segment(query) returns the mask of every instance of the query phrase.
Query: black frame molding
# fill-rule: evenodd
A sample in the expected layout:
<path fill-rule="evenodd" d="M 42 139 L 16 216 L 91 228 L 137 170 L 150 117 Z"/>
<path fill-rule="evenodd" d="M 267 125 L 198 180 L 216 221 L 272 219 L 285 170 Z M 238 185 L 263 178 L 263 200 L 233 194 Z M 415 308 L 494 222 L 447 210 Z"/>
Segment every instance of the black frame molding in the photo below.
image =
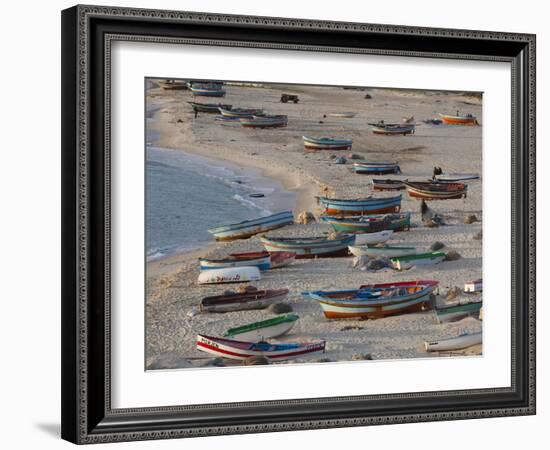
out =
<path fill-rule="evenodd" d="M 535 35 L 523 34 L 245 16 L 78 5 L 62 12 L 62 437 L 77 444 L 276 431 L 535 414 Z M 495 61 L 510 62 L 512 69 L 512 372 L 512 385 L 508 388 L 448 391 L 223 404 L 126 409 L 112 409 L 110 397 L 110 45 L 115 40 L 249 47 L 275 49 Z"/>

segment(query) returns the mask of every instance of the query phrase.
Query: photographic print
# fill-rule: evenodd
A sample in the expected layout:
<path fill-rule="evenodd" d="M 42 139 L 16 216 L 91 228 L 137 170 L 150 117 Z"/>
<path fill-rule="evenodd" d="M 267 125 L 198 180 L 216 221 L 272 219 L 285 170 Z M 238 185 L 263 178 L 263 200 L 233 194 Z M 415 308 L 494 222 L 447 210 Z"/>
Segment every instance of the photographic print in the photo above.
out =
<path fill-rule="evenodd" d="M 483 93 L 351 86 L 327 86 L 237 81 L 149 78 L 145 79 L 146 240 L 145 365 L 147 370 L 294 364 L 447 357 L 473 357 L 482 355 L 482 167 Z"/>

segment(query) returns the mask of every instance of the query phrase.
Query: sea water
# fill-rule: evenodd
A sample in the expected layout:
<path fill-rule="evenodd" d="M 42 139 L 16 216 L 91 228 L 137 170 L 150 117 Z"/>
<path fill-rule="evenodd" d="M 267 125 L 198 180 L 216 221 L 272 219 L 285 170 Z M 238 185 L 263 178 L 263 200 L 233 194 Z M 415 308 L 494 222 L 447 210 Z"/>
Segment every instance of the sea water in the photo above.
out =
<path fill-rule="evenodd" d="M 285 190 L 280 182 L 263 176 L 256 170 L 189 153 L 179 149 L 165 149 L 149 145 L 146 150 L 146 239 L 147 257 L 149 261 L 159 259 L 175 253 L 198 249 L 215 240 L 206 229 L 264 216 L 295 208 L 296 194 Z M 148 143 L 154 142 L 154 136 L 148 135 Z M 254 198 L 250 194 L 263 194 L 264 197 Z"/>

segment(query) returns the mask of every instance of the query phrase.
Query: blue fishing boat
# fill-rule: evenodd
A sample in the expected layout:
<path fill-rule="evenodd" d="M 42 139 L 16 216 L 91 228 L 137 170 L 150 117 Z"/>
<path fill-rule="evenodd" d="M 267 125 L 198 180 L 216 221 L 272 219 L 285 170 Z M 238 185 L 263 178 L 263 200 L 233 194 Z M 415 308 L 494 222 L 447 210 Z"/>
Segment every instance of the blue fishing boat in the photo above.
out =
<path fill-rule="evenodd" d="M 401 173 L 400 167 L 397 162 L 387 162 L 383 163 L 367 162 L 362 163 L 354 163 L 353 168 L 354 172 L 358 174 L 370 174 L 374 175 L 389 174 L 397 174 Z"/>
<path fill-rule="evenodd" d="M 411 224 L 411 214 L 408 212 L 400 213 L 379 215 L 357 216 L 348 216 L 344 217 L 330 216 L 320 216 L 320 220 L 332 226 L 335 231 L 350 233 L 373 233 L 385 230 L 401 231 L 409 229 Z"/>
<path fill-rule="evenodd" d="M 317 197 L 319 202 L 325 207 L 326 214 L 331 215 L 360 215 L 377 214 L 395 212 L 399 212 L 401 207 L 402 194 L 392 197 L 370 197 L 359 199 L 334 199 L 323 197 Z"/>
<path fill-rule="evenodd" d="M 280 251 L 295 252 L 297 259 L 306 258 L 342 256 L 349 256 L 348 246 L 353 244 L 355 240 L 355 235 L 343 235 L 331 240 L 325 236 L 319 237 L 280 238 L 263 236 L 260 239 L 266 250 L 270 252 Z"/>
<path fill-rule="evenodd" d="M 208 258 L 199 258 L 200 268 L 202 270 L 220 269 L 229 267 L 250 266 L 255 266 L 262 271 L 269 270 L 271 267 L 271 260 L 269 252 L 257 252 L 249 255 L 231 255 L 225 258 L 216 259 Z"/>
<path fill-rule="evenodd" d="M 217 241 L 226 241 L 238 239 L 245 239 L 256 234 L 268 231 L 285 226 L 294 222 L 294 219 L 292 211 L 286 211 L 263 217 L 256 219 L 243 221 L 238 223 L 226 225 L 209 229 L 208 232 L 214 235 Z"/>

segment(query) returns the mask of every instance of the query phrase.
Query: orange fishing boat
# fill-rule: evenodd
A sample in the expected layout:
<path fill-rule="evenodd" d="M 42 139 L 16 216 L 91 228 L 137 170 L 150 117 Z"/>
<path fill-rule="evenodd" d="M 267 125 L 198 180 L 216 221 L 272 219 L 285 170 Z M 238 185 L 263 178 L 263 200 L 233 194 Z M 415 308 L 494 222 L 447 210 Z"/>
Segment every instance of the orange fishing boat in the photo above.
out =
<path fill-rule="evenodd" d="M 457 114 L 455 115 L 439 114 L 443 123 L 447 124 L 458 125 L 479 125 L 476 117 L 471 114 L 464 115 L 460 115 L 457 110 Z"/>

